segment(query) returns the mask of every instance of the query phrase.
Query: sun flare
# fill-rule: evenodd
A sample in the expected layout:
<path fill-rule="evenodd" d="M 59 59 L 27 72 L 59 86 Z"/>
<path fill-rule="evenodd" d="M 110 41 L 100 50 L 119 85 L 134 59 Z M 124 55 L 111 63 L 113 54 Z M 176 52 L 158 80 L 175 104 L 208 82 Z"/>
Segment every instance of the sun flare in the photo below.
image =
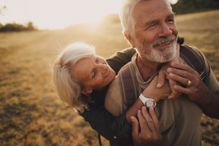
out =
<path fill-rule="evenodd" d="M 103 17 L 111 13 L 117 13 L 122 0 L 21 0 L 17 1 L 13 0 L 1 0 L 0 6 L 6 6 L 6 9 L 4 13 L 1 13 L 0 22 L 10 22 L 23 23 L 21 24 L 27 23 L 31 21 L 36 27 L 41 28 L 47 28 L 51 29 L 58 28 L 63 28 L 69 26 L 73 24 L 86 23 L 96 23 L 100 21 Z M 179 0 L 170 0 L 174 4 Z"/>
<path fill-rule="evenodd" d="M 7 11 L 5 13 L 0 19 L 1 22 L 11 22 L 26 23 L 32 21 L 37 27 L 42 28 L 63 28 L 70 25 L 75 24 L 88 22 L 88 23 L 92 22 L 93 23 L 100 21 L 102 18 L 110 13 L 115 13 L 118 11 L 121 0 L 21 0 L 17 1 L 11 0 L 2 0 L 2 5 L 5 5 L 7 7 Z"/>

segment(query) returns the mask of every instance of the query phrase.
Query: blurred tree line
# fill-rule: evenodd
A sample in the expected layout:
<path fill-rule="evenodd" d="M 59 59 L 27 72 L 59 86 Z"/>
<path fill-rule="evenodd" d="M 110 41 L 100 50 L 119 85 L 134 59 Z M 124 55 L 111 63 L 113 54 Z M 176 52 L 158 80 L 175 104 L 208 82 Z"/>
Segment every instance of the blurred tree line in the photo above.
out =
<path fill-rule="evenodd" d="M 0 23 L 0 32 L 12 32 L 27 31 L 32 31 L 37 30 L 34 26 L 32 22 L 30 22 L 26 25 L 25 25 L 14 23 L 10 23 L 4 24 L 4 25 Z"/>
<path fill-rule="evenodd" d="M 219 0 L 178 0 L 178 2 L 174 5 L 173 6 L 173 10 L 178 14 L 186 13 L 197 12 L 209 10 L 219 9 Z"/>
<path fill-rule="evenodd" d="M 12 32 L 17 31 L 15 32 L 22 31 L 30 31 L 37 30 L 36 27 L 35 28 L 32 22 L 30 22 L 26 25 L 19 24 L 17 23 L 10 23 L 2 24 L 0 21 L 0 32 Z M 0 5 L 0 15 L 4 14 L 2 13 L 8 8 L 4 5 Z"/>
<path fill-rule="evenodd" d="M 176 12 L 176 14 L 180 14 L 196 12 L 206 11 L 210 10 L 214 10 L 219 9 L 219 0 L 178 0 L 178 2 L 176 4 L 172 5 L 174 12 Z M 110 24 L 115 24 L 120 23 L 120 22 L 119 18 L 117 14 L 113 14 L 106 16 L 103 21 L 104 22 Z"/>

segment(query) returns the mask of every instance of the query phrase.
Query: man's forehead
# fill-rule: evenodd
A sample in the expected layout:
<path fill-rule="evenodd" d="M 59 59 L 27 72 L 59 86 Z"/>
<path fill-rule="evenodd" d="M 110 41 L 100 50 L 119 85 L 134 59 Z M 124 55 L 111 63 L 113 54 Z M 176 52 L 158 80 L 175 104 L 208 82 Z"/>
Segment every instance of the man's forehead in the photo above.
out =
<path fill-rule="evenodd" d="M 168 0 L 144 0 L 142 1 L 136 5 L 136 6 L 133 13 L 134 13 L 134 15 L 135 19 L 139 19 L 142 20 L 142 18 L 148 19 L 153 18 L 154 18 L 155 14 L 156 16 L 163 15 L 169 15 L 174 14 L 172 10 L 172 8 L 169 2 L 166 1 Z"/>
<path fill-rule="evenodd" d="M 148 4 L 148 8 L 146 8 L 150 10 L 151 6 L 153 5 L 158 6 L 159 3 L 159 6 L 162 5 L 166 7 L 167 7 L 172 10 L 171 4 L 169 0 L 142 0 L 138 2 L 134 8 L 134 10 L 139 9 L 139 6 L 146 5 L 147 6 Z M 159 11 L 159 9 L 156 10 Z"/>

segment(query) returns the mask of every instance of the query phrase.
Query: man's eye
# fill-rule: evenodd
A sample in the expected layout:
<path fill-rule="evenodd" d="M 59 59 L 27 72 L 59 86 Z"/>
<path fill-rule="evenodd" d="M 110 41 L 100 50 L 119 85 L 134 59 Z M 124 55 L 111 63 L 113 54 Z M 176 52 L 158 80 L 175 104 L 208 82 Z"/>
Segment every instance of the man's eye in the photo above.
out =
<path fill-rule="evenodd" d="M 150 29 L 152 29 L 157 26 L 157 23 L 155 22 L 151 22 L 153 23 L 149 23 L 146 28 L 145 30 Z"/>
<path fill-rule="evenodd" d="M 156 23 L 150 23 L 149 26 L 150 27 L 156 26 Z"/>
<path fill-rule="evenodd" d="M 174 19 L 172 18 L 166 20 L 168 21 L 166 22 L 170 23 L 174 23 Z"/>

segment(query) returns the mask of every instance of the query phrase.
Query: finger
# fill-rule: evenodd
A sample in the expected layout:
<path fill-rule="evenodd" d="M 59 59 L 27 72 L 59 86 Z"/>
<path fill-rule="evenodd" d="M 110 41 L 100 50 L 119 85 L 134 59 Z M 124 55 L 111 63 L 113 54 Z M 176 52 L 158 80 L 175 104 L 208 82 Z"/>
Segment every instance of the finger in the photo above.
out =
<path fill-rule="evenodd" d="M 157 131 L 159 131 L 159 123 L 157 117 L 157 116 L 153 107 L 150 107 L 149 110 L 150 115 L 154 123 L 154 126 Z"/>
<path fill-rule="evenodd" d="M 165 82 L 165 72 L 161 70 L 158 75 L 158 79 L 157 86 L 155 87 L 159 88 L 163 86 Z"/>
<path fill-rule="evenodd" d="M 153 121 L 153 120 L 149 114 L 145 106 L 143 106 L 142 109 L 142 114 L 145 119 L 146 119 L 147 123 L 147 124 L 149 128 L 152 132 L 155 131 L 155 127 Z"/>
<path fill-rule="evenodd" d="M 177 85 L 175 85 L 174 87 L 174 91 L 175 90 L 180 93 L 185 94 L 189 94 L 187 95 L 192 94 L 192 92 L 191 88 L 187 88 Z"/>
<path fill-rule="evenodd" d="M 169 73 L 168 75 L 168 79 L 172 80 L 181 84 L 186 85 L 188 84 L 188 79 L 189 81 L 188 77 L 186 78 L 179 75 L 173 73 Z M 176 85 L 176 84 L 175 83 L 175 85 Z"/>
<path fill-rule="evenodd" d="M 185 70 L 191 73 L 197 72 L 195 70 L 188 65 L 186 64 L 173 62 L 172 64 L 171 62 L 171 66 L 178 69 Z"/>
<path fill-rule="evenodd" d="M 174 87 L 175 84 L 176 86 L 176 81 L 172 79 L 169 78 L 169 85 L 171 89 L 172 92 L 174 90 L 173 86 Z"/>
<path fill-rule="evenodd" d="M 141 132 L 149 132 L 149 129 L 146 123 L 146 121 L 142 114 L 143 113 L 139 110 L 137 113 L 137 116 L 139 121 Z"/>
<path fill-rule="evenodd" d="M 172 92 L 168 97 L 168 99 L 173 99 L 179 96 L 179 93 L 177 91 L 173 90 Z"/>
<path fill-rule="evenodd" d="M 191 73 L 186 70 L 184 70 L 173 68 L 168 68 L 167 71 L 170 75 L 171 73 L 174 74 L 178 75 L 182 77 L 188 78 L 192 78 L 194 75 L 194 73 Z"/>
<path fill-rule="evenodd" d="M 138 137 L 139 132 L 138 134 L 139 128 L 139 126 L 137 118 L 133 116 L 131 116 L 130 121 L 131 119 L 132 131 L 132 136 L 135 141 L 136 139 L 137 141 Z"/>

